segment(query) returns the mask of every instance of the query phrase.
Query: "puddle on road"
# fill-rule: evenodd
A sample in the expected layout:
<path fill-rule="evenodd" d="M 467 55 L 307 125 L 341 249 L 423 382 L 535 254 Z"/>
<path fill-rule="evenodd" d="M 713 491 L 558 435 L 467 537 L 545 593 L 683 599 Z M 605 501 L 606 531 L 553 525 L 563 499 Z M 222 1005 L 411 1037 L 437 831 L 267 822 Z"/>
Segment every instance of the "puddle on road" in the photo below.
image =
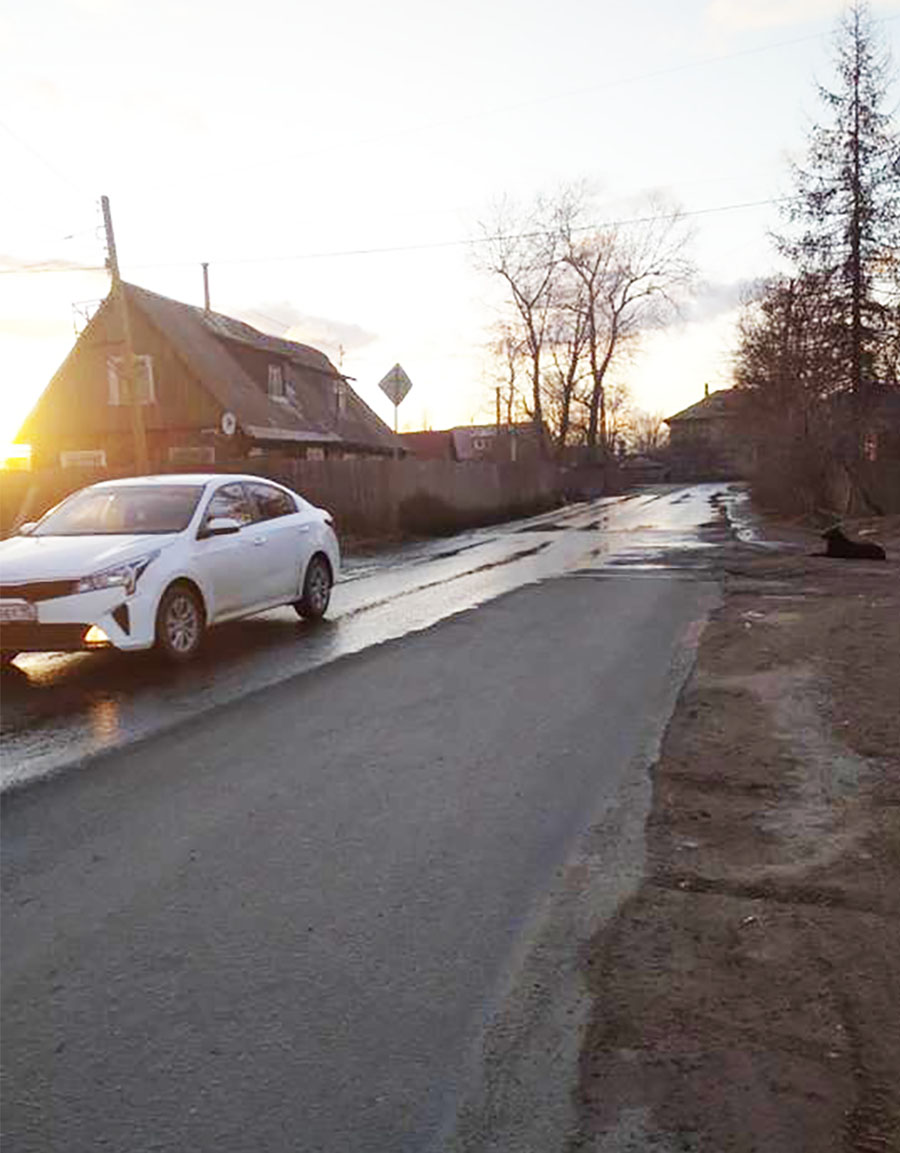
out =
<path fill-rule="evenodd" d="M 298 621 L 292 610 L 280 609 L 212 630 L 197 663 L 175 671 L 150 654 L 44 654 L 19 658 L 21 667 L 3 676 L 4 759 L 0 773 L 0 788 L 21 784 L 163 730 L 179 722 L 371 646 L 429 628 L 440 621 L 532 583 L 574 573 L 668 577 L 701 567 L 709 530 L 699 526 L 709 519 L 711 497 L 722 492 L 721 486 L 698 486 L 685 493 L 644 493 L 604 499 L 449 540 L 418 543 L 379 557 L 349 559 L 344 578 L 335 588 L 330 618 L 316 625 Z M 521 548 L 523 531 L 542 535 L 535 543 Z M 647 506 L 653 504 L 657 523 L 649 527 Z"/>

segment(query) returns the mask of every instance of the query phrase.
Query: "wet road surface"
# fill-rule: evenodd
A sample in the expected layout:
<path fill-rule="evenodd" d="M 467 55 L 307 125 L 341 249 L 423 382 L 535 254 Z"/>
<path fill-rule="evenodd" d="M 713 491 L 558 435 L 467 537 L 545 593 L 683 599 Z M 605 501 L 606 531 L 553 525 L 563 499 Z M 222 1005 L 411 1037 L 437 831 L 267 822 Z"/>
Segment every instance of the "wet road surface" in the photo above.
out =
<path fill-rule="evenodd" d="M 10 743 L 38 759 L 30 734 L 106 751 L 79 772 L 60 772 L 44 784 L 7 792 L 3 811 L 3 1150 L 24 1153 L 309 1151 L 365 1153 L 494 1149 L 495 1104 L 523 1082 L 497 1054 L 518 1052 L 521 1034 L 547 1055 L 535 1078 L 553 1137 L 520 1147 L 561 1150 L 585 997 L 577 976 L 578 950 L 639 879 L 651 782 L 647 772 L 717 589 L 703 558 L 730 531 L 724 511 L 737 497 L 708 486 L 603 502 L 350 565 L 330 628 L 301 631 L 283 614 L 220 631 L 204 664 L 177 674 L 126 659 L 23 661 L 24 697 Z M 27 711 L 29 693 L 68 696 L 71 712 L 60 720 Z M 160 713 L 180 705 L 183 722 L 152 732 Z M 562 1022 L 562 1033 L 544 1036 L 545 1022 Z M 109 723 L 90 720 L 104 701 Z"/>
<path fill-rule="evenodd" d="M 22 655 L 2 679 L 0 789 L 23 784 L 146 737 L 346 655 L 415 632 L 523 586 L 580 570 L 661 572 L 671 568 L 704 570 L 706 549 L 721 535 L 726 510 L 731 531 L 741 532 L 745 515 L 743 494 L 731 485 L 717 484 L 685 487 L 665 486 L 570 507 L 524 521 L 492 527 L 367 558 L 349 558 L 325 622 L 300 622 L 288 607 L 212 630 L 200 660 L 186 668 L 171 668 L 152 654 L 91 653 Z"/>

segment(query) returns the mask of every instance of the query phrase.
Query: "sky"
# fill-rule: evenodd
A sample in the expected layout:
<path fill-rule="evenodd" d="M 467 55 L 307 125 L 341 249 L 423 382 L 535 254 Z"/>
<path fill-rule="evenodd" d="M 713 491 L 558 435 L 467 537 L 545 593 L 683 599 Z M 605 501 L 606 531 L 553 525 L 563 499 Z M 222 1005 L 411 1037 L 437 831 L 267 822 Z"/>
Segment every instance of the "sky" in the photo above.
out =
<path fill-rule="evenodd" d="M 701 398 L 704 388 L 728 387 L 739 302 L 750 284 L 779 266 L 768 236 L 779 223 L 777 200 L 791 192 L 789 161 L 803 156 L 810 125 L 822 115 L 815 84 L 830 82 L 840 0 L 555 0 L 459 0 L 450 4 L 395 0 L 311 4 L 306 0 L 29 0 L 0 0 L 0 404 L 0 443 L 10 439 L 76 339 L 80 315 L 108 293 L 99 198 L 109 196 L 123 278 L 181 301 L 203 305 L 201 262 L 209 262 L 212 307 L 267 331 L 322 348 L 352 378 L 359 393 L 389 422 L 394 410 L 376 385 L 396 361 L 404 366 L 414 385 L 400 409 L 400 428 L 446 427 L 492 417 L 494 377 L 487 346 L 503 305 L 499 287 L 477 269 L 479 228 L 504 196 L 521 202 L 575 183 L 589 188 L 596 225 L 636 218 L 654 195 L 680 206 L 691 222 L 698 287 L 693 300 L 616 372 L 641 408 L 671 414 Z M 874 0 L 869 7 L 882 40 L 900 61 L 900 0 Z"/>

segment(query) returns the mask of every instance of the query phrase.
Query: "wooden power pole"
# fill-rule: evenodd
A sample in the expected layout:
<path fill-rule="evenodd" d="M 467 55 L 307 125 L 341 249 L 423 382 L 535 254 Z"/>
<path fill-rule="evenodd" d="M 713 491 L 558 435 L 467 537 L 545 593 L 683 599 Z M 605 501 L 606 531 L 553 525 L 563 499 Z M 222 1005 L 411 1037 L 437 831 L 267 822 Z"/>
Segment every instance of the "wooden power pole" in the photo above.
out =
<path fill-rule="evenodd" d="M 147 446 L 141 406 L 137 388 L 135 359 L 127 303 L 120 276 L 108 196 L 102 196 L 101 201 L 107 245 L 107 262 L 112 280 L 112 298 L 118 309 L 124 347 L 122 362 L 123 373 L 120 377 L 120 386 L 124 383 L 126 396 L 129 402 L 134 448 L 134 461 L 135 473 L 139 475 L 147 474 L 149 468 Z"/>

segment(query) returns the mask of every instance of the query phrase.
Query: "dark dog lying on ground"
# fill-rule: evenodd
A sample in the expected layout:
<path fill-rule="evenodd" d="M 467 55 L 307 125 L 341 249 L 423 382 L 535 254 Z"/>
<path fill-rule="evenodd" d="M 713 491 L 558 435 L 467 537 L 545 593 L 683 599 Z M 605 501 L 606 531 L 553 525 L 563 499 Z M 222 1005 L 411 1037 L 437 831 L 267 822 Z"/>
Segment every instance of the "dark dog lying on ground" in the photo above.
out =
<path fill-rule="evenodd" d="M 846 559 L 886 559 L 886 552 L 880 545 L 870 542 L 851 541 L 843 532 L 840 527 L 835 526 L 822 534 L 823 539 L 827 542 L 825 556 Z"/>

